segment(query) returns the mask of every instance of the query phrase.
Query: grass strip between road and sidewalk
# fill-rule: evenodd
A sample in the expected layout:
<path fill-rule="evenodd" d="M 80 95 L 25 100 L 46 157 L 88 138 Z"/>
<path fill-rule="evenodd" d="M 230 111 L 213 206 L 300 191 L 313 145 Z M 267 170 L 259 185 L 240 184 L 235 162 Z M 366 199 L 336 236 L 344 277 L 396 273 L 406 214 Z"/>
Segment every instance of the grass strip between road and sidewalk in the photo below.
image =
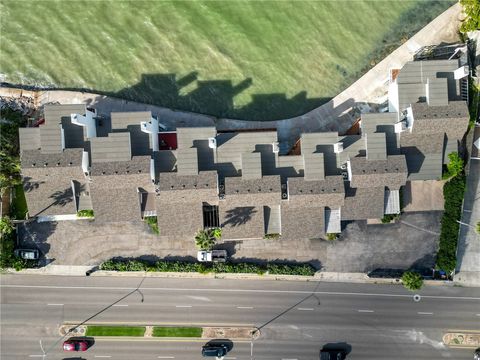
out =
<path fill-rule="evenodd" d="M 152 332 L 153 337 L 198 337 L 198 338 L 202 336 L 202 328 L 198 327 L 154 327 Z"/>
<path fill-rule="evenodd" d="M 88 326 L 86 333 L 86 336 L 128 336 L 143 337 L 145 333 L 146 327 L 130 326 Z"/>

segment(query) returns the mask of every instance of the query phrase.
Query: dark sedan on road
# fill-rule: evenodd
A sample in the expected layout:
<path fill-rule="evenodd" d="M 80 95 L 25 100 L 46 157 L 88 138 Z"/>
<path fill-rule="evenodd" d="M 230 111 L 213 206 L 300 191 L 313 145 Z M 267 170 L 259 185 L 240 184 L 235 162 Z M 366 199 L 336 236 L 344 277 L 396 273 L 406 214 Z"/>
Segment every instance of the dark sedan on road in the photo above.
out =
<path fill-rule="evenodd" d="M 228 351 L 226 346 L 224 345 L 207 345 L 202 347 L 202 356 L 205 357 L 215 357 L 220 358 L 226 355 Z"/>

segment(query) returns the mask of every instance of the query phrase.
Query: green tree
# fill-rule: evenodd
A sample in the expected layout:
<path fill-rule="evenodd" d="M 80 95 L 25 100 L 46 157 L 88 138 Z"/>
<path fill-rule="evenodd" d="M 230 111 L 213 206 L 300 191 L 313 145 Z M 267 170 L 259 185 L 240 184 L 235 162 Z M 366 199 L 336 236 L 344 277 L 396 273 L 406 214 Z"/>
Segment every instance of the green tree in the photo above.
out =
<path fill-rule="evenodd" d="M 402 282 L 405 288 L 406 288 L 413 291 L 414 290 L 420 290 L 423 285 L 423 280 L 422 276 L 418 273 L 414 271 L 407 271 L 403 273 L 402 278 Z"/>
<path fill-rule="evenodd" d="M 211 250 L 215 244 L 216 240 L 217 239 L 213 236 L 211 231 L 207 230 L 199 230 L 195 236 L 195 238 L 196 246 L 201 250 Z"/>
<path fill-rule="evenodd" d="M 480 222 L 477 222 L 476 226 L 476 230 L 477 234 L 480 234 Z"/>
<path fill-rule="evenodd" d="M 454 177 L 462 173 L 464 165 L 463 159 L 461 158 L 457 152 L 453 152 L 449 154 L 448 153 L 449 162 L 447 165 L 447 172 L 442 175 L 443 179 L 448 179 L 452 177 Z"/>
<path fill-rule="evenodd" d="M 13 224 L 10 218 L 6 216 L 5 216 L 0 219 L 0 234 L 5 235 L 9 235 L 13 232 L 14 228 Z"/>
<path fill-rule="evenodd" d="M 18 158 L 14 157 L 10 155 L 1 149 L 0 154 L 0 195 L 4 195 L 6 189 L 12 187 L 16 185 L 21 184 L 20 169 L 20 164 Z"/>
<path fill-rule="evenodd" d="M 463 33 L 480 29 L 480 1 L 476 0 L 460 0 L 460 4 L 463 6 L 466 17 L 463 21 L 460 27 L 460 31 Z"/>
<path fill-rule="evenodd" d="M 214 228 L 210 230 L 210 232 L 211 236 L 212 236 L 217 240 L 219 240 L 221 238 L 222 234 L 222 229 L 220 228 Z"/>

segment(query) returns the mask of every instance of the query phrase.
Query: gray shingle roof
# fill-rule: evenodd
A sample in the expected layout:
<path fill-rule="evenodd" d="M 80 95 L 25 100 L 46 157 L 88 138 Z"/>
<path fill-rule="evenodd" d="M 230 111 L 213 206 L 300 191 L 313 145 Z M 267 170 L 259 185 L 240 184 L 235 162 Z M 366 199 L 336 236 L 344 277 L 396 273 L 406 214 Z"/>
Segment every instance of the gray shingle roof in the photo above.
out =
<path fill-rule="evenodd" d="M 175 236 L 182 237 L 190 236 L 192 240 L 192 247 L 194 247 L 194 237 L 195 233 L 203 228 L 202 204 L 201 202 L 169 203 L 164 203 L 158 196 L 156 202 L 158 225 L 161 236 L 162 235 L 170 236 L 170 240 L 174 240 Z"/>
<path fill-rule="evenodd" d="M 150 178 L 149 173 L 141 174 L 124 174 L 97 176 L 92 176 L 92 181 L 90 184 L 90 192 L 95 215 L 95 220 L 100 222 L 113 221 L 141 221 L 140 195 L 138 188 L 148 192 L 154 192 L 154 188 Z"/>
<path fill-rule="evenodd" d="M 304 174 L 305 180 L 322 180 L 325 178 L 324 157 L 324 153 L 303 153 L 304 163 Z"/>
<path fill-rule="evenodd" d="M 391 189 L 398 189 L 406 183 L 408 173 L 406 160 L 404 155 L 391 155 L 393 156 L 388 156 L 386 160 L 368 160 L 364 157 L 357 157 L 350 160 L 352 174 L 351 187 L 358 188 L 365 188 L 388 187 Z"/>
<path fill-rule="evenodd" d="M 428 78 L 444 77 L 438 73 L 454 72 L 459 66 L 459 62 L 458 58 L 453 60 L 437 60 L 415 61 L 410 61 L 405 64 L 399 73 L 396 80 L 399 84 L 404 83 L 426 83 Z"/>
<path fill-rule="evenodd" d="M 343 205 L 344 191 L 344 182 L 342 176 L 328 176 L 323 180 L 311 181 L 307 181 L 302 178 L 292 178 L 288 179 L 288 189 L 289 197 L 288 202 L 291 206 L 306 207 L 325 207 L 323 206 L 338 207 Z"/>
<path fill-rule="evenodd" d="M 286 204 L 282 204 L 281 210 L 282 222 L 282 238 L 296 240 L 300 238 L 316 239 L 324 236 L 325 225 L 324 222 L 324 207 L 297 207 L 288 203 Z"/>
<path fill-rule="evenodd" d="M 158 186 L 160 190 L 159 195 L 159 199 L 161 203 L 168 204 L 185 203 L 208 202 L 213 204 L 218 203 L 218 180 L 217 173 L 214 171 L 202 171 L 197 175 L 179 175 L 176 173 L 160 173 L 159 183 Z"/>
<path fill-rule="evenodd" d="M 398 114 L 393 112 L 386 112 L 382 113 L 365 113 L 361 115 L 361 127 L 362 133 L 366 133 L 385 132 L 381 130 L 386 126 L 393 126 L 398 120 Z"/>
<path fill-rule="evenodd" d="M 346 221 L 351 220 L 379 219 L 383 217 L 384 213 L 384 195 L 385 187 L 357 188 L 353 188 L 347 187 L 345 201 L 344 205 L 341 209 L 341 218 Z"/>
<path fill-rule="evenodd" d="M 220 222 L 222 229 L 222 238 L 226 240 L 243 239 L 262 238 L 265 233 L 264 212 L 263 206 L 250 206 L 238 207 L 232 206 L 222 201 L 219 206 L 219 212 Z"/>
<path fill-rule="evenodd" d="M 428 79 L 427 83 L 426 92 L 427 102 L 429 106 L 444 106 L 448 105 L 448 84 L 446 78 L 438 78 L 434 79 Z"/>
<path fill-rule="evenodd" d="M 50 167 L 80 167 L 81 169 L 82 161 L 83 149 L 65 149 L 64 151 L 56 153 L 49 153 L 45 154 L 40 152 L 37 150 L 26 150 L 22 151 L 21 156 L 21 163 L 22 169 L 29 168 Z"/>
<path fill-rule="evenodd" d="M 438 133 L 446 133 L 449 138 L 461 139 L 467 130 L 468 126 L 469 116 L 468 107 L 464 101 L 452 101 L 446 106 L 429 106 L 425 103 L 415 104 L 412 105 L 412 110 L 414 118 L 413 128 L 412 132 L 415 134 Z"/>
<path fill-rule="evenodd" d="M 22 168 L 22 172 L 25 194 L 28 206 L 29 216 L 48 215 L 58 215 L 75 214 L 77 211 L 73 195 L 72 184 L 72 180 L 78 181 L 82 189 L 88 190 L 81 167 L 77 166 L 51 166 L 45 167 L 26 167 Z"/>
<path fill-rule="evenodd" d="M 130 160 L 126 161 L 122 161 L 100 162 L 92 163 L 90 172 L 92 176 L 115 175 L 140 175 L 147 176 L 150 180 L 150 156 L 135 156 Z"/>
<path fill-rule="evenodd" d="M 260 179 L 255 179 L 247 180 L 240 177 L 229 177 L 225 178 L 225 201 L 229 207 L 239 206 L 264 205 L 270 205 L 279 204 L 281 200 L 281 189 L 280 176 L 265 176 Z"/>
<path fill-rule="evenodd" d="M 409 175 L 407 180 L 431 180 L 440 179 L 442 174 L 442 165 L 444 142 L 445 134 L 410 134 L 406 132 L 401 135 L 401 150 L 406 158 Z"/>

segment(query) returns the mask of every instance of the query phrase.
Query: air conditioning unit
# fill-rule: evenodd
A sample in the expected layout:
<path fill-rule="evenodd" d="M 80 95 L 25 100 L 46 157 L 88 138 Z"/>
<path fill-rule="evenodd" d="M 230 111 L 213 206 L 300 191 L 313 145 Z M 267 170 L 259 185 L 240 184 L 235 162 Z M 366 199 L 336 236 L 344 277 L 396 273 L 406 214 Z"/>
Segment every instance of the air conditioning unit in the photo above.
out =
<path fill-rule="evenodd" d="M 341 142 L 339 142 L 334 144 L 334 152 L 338 154 L 339 153 L 343 152 L 343 143 Z"/>
<path fill-rule="evenodd" d="M 341 174 L 344 181 L 348 181 L 348 172 L 344 171 L 341 173 Z"/>
<path fill-rule="evenodd" d="M 400 133 L 406 130 L 407 129 L 406 122 L 402 121 L 400 121 L 394 125 L 395 133 Z"/>
<path fill-rule="evenodd" d="M 272 145 L 272 151 L 275 153 L 279 153 L 279 143 L 277 142 L 273 142 Z"/>
<path fill-rule="evenodd" d="M 212 137 L 213 138 L 208 138 L 208 140 L 209 148 L 214 149 L 218 148 L 217 147 L 217 145 L 216 138 Z"/>
<path fill-rule="evenodd" d="M 286 192 L 282 192 L 282 199 L 287 199 L 288 198 L 288 194 Z"/>
<path fill-rule="evenodd" d="M 342 170 L 346 170 L 347 168 L 347 164 L 345 163 L 340 166 L 340 167 Z"/>
<path fill-rule="evenodd" d="M 224 200 L 225 198 L 225 194 L 219 194 L 219 198 L 220 200 Z"/>

